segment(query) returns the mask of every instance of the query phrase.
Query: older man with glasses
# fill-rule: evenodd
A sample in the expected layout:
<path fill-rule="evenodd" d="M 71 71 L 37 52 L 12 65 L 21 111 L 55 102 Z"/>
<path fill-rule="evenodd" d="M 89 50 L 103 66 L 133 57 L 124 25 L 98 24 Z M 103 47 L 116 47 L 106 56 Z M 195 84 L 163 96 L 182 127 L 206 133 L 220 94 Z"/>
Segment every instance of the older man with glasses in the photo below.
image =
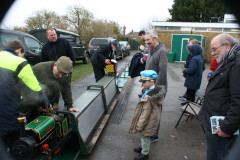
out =
<path fill-rule="evenodd" d="M 227 155 L 234 140 L 233 134 L 236 132 L 239 127 L 240 121 L 240 87 L 239 83 L 240 77 L 240 47 L 237 40 L 228 34 L 220 34 L 212 39 L 211 44 L 211 55 L 215 57 L 218 63 L 220 64 L 211 77 L 207 86 L 205 94 L 204 103 L 202 108 L 199 113 L 198 118 L 201 124 L 204 126 L 207 145 L 207 160 L 221 160 L 225 159 Z M 222 122 L 217 130 L 213 131 L 211 126 L 210 119 L 213 116 L 224 116 L 225 118 Z"/>

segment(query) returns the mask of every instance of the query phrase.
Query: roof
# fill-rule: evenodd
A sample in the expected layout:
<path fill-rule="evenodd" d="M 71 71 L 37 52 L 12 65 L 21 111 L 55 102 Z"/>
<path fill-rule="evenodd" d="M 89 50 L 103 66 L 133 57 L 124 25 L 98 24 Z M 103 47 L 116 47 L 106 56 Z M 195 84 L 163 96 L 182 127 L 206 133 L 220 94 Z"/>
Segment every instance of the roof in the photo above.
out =
<path fill-rule="evenodd" d="M 180 27 L 189 27 L 206 28 L 240 28 L 239 24 L 235 23 L 207 23 L 191 22 L 162 22 L 154 21 L 156 22 L 152 22 L 152 26 L 163 26 Z"/>
<path fill-rule="evenodd" d="M 134 38 L 138 38 L 138 36 L 139 32 L 129 32 L 128 35 L 127 33 L 125 37 Z"/>
<path fill-rule="evenodd" d="M 0 28 L 0 34 L 1 32 L 4 33 L 16 34 L 26 36 L 36 39 L 35 37 L 30 34 L 24 32 L 13 30 L 4 29 Z"/>

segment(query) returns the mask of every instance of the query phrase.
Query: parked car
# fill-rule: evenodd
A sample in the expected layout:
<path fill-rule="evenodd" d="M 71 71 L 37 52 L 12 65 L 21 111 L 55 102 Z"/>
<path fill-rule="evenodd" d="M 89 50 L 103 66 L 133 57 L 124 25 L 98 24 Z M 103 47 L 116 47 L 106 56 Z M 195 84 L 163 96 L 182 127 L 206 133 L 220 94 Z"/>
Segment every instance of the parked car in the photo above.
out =
<path fill-rule="evenodd" d="M 126 41 L 119 41 L 120 45 L 121 45 L 121 49 L 124 54 L 124 56 L 126 56 L 130 54 L 130 48 L 131 50 L 129 43 Z"/>
<path fill-rule="evenodd" d="M 110 42 L 115 39 L 111 38 L 92 38 L 89 43 L 88 50 L 91 56 L 97 49 L 98 49 L 101 44 Z M 116 51 L 112 58 L 115 59 L 119 59 L 119 58 L 123 59 L 124 58 L 124 54 L 122 52 L 120 44 L 119 43 L 116 49 Z"/>
<path fill-rule="evenodd" d="M 54 28 L 58 37 L 66 38 L 72 46 L 74 51 L 76 55 L 76 60 L 83 60 L 83 63 L 86 64 L 89 62 L 89 57 L 90 57 L 88 52 L 87 47 L 84 47 L 84 44 L 82 44 L 80 37 L 81 36 L 77 34 L 69 31 L 58 29 Z M 34 30 L 30 30 L 30 34 L 37 38 L 38 39 L 43 43 L 45 43 L 47 42 L 46 33 L 46 29 L 32 29 Z"/>
<path fill-rule="evenodd" d="M 42 47 L 42 45 L 40 41 L 31 35 L 26 33 L 12 30 L 0 29 L 0 50 L 3 50 L 8 42 L 10 42 L 14 40 L 18 40 L 21 41 L 25 49 L 25 52 L 24 57 L 28 62 L 30 65 L 34 65 L 40 62 L 40 58 Z"/>

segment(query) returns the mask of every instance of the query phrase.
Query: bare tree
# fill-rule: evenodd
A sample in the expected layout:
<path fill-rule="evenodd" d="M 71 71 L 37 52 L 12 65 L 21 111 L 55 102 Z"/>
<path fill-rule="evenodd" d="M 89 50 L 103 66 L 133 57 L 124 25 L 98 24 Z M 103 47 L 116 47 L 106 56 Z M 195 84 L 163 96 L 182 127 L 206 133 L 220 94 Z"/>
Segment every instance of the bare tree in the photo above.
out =
<path fill-rule="evenodd" d="M 86 9 L 77 5 L 75 5 L 67 7 L 67 19 L 69 23 L 77 33 L 81 36 L 83 36 L 84 32 L 85 32 L 91 28 L 91 25 L 94 18 L 93 14 Z"/>
<path fill-rule="evenodd" d="M 29 33 L 29 32 L 28 28 L 24 27 L 22 27 L 14 26 L 13 29 L 14 30 L 23 32 L 28 33 Z"/>
<path fill-rule="evenodd" d="M 68 29 L 69 27 L 68 23 L 67 18 L 66 16 L 59 16 L 56 12 L 52 11 L 49 11 L 45 9 L 42 10 L 34 12 L 32 16 L 28 17 L 25 22 L 29 30 L 34 29 L 40 29 L 53 27 L 63 29 Z"/>

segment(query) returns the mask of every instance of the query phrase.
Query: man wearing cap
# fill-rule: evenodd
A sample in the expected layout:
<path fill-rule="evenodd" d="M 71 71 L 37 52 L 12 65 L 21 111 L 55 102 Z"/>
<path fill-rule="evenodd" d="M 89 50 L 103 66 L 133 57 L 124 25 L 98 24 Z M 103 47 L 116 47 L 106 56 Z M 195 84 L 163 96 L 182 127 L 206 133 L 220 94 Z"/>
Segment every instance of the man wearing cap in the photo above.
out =
<path fill-rule="evenodd" d="M 71 86 L 70 85 L 68 75 L 69 77 L 69 73 L 71 73 L 73 69 L 73 65 L 71 60 L 69 57 L 63 56 L 56 61 L 57 62 L 53 61 L 43 62 L 37 64 L 32 68 L 34 73 L 41 85 L 45 94 L 46 94 L 49 99 L 50 102 L 53 106 L 55 97 L 59 92 L 61 92 L 63 99 L 68 110 L 72 112 L 74 111 L 79 112 L 79 110 L 75 108 L 72 108 L 73 101 L 72 98 Z"/>
<path fill-rule="evenodd" d="M 112 56 L 112 52 L 113 54 L 116 50 L 118 44 L 118 40 L 115 39 L 111 41 L 112 42 L 101 44 L 99 47 L 94 53 L 91 57 L 90 60 L 91 60 L 94 72 L 96 81 L 97 82 L 102 78 L 104 77 L 105 73 L 104 68 L 106 64 L 111 64 L 111 62 L 110 60 Z"/>
<path fill-rule="evenodd" d="M 165 86 L 161 85 L 159 85 L 155 86 L 155 81 L 158 77 L 158 75 L 155 71 L 151 70 L 145 70 L 140 73 L 141 75 L 140 83 L 141 81 L 143 86 L 145 91 L 142 96 L 141 101 L 137 104 L 130 129 L 128 133 L 137 133 L 141 135 L 141 147 L 134 148 L 134 152 L 140 153 L 138 156 L 134 157 L 134 160 L 144 160 L 148 159 L 149 152 L 150 148 L 150 140 L 157 130 L 159 121 L 160 119 L 161 108 L 165 93 Z"/>

